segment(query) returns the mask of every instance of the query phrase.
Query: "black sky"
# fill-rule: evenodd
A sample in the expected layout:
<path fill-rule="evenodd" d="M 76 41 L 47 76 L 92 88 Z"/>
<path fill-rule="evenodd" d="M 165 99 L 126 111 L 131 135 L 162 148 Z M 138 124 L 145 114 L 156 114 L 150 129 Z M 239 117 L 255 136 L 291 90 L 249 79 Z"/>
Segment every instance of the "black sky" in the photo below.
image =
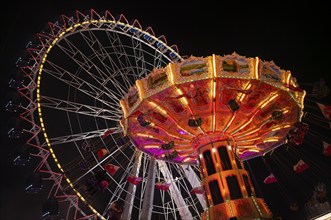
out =
<path fill-rule="evenodd" d="M 143 27 L 152 26 L 156 36 L 165 35 L 169 45 L 176 44 L 181 55 L 208 56 L 212 54 L 224 55 L 235 52 L 243 56 L 252 57 L 257 56 L 264 60 L 272 60 L 283 69 L 290 70 L 300 83 L 307 85 L 307 89 L 311 89 L 308 85 L 317 81 L 320 77 L 324 77 L 329 85 L 331 81 L 330 65 L 331 61 L 330 45 L 331 9 L 330 4 L 323 1 L 309 1 L 305 3 L 301 1 L 216 1 L 181 1 L 133 1 L 123 0 L 119 1 L 103 0 L 49 0 L 45 1 L 37 0 L 31 1 L 19 0 L 3 8 L 1 15 L 1 97 L 5 99 L 8 89 L 9 72 L 14 68 L 15 61 L 33 35 L 42 30 L 47 21 L 55 21 L 60 14 L 67 14 L 75 10 L 88 10 L 92 8 L 98 11 L 108 10 L 114 15 L 124 14 L 128 20 L 137 19 Z M 0 219 L 5 220 L 25 220 L 40 219 L 42 195 L 30 195 L 24 194 L 25 178 L 32 171 L 33 167 L 14 167 L 11 163 L 14 152 L 15 143 L 8 141 L 4 133 L 8 114 L 2 110 L 1 122 L 3 126 L 1 140 L 1 154 Z M 330 95 L 323 102 L 331 103 Z M 273 193 L 265 195 L 270 199 Z M 283 207 L 276 211 L 283 212 Z M 290 214 L 283 219 L 289 219 Z M 264 190 L 276 190 L 272 188 Z M 274 209 L 278 205 L 273 205 Z"/>

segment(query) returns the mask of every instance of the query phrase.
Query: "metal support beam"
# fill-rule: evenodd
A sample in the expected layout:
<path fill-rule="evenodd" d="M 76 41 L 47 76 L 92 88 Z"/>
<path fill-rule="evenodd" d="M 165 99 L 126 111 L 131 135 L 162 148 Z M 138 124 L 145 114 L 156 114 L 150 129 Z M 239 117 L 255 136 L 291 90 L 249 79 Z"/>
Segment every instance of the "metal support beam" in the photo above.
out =
<path fill-rule="evenodd" d="M 146 187 L 144 195 L 143 208 L 142 206 L 141 220 L 150 220 L 152 215 L 153 202 L 154 196 L 155 185 L 156 167 L 156 161 L 155 159 L 151 157 L 149 163 L 147 180 Z"/>
<path fill-rule="evenodd" d="M 133 206 L 133 203 L 136 191 L 136 185 L 132 184 L 129 184 L 127 191 L 127 193 L 124 206 L 122 215 L 121 219 L 127 219 L 127 220 L 131 219 L 132 210 Z M 135 156 L 135 160 L 132 168 L 131 175 L 136 176 L 138 176 L 141 164 L 142 153 L 141 151 L 137 151 Z"/>
<path fill-rule="evenodd" d="M 175 183 L 172 183 L 169 188 L 170 193 L 171 197 L 175 202 L 178 208 L 179 213 L 181 217 L 181 219 L 193 219 L 193 217 L 187 205 L 184 200 L 180 191 Z M 167 182 L 174 182 L 173 177 L 164 161 L 158 161 L 160 171 L 161 171 L 164 177 Z"/>
<path fill-rule="evenodd" d="M 183 169 L 185 173 L 187 179 L 193 188 L 201 186 L 201 182 L 198 177 L 194 171 L 191 166 L 185 165 L 183 165 Z M 204 211 L 207 208 L 206 203 L 206 201 L 204 195 L 198 194 L 196 194 L 197 197 Z"/>

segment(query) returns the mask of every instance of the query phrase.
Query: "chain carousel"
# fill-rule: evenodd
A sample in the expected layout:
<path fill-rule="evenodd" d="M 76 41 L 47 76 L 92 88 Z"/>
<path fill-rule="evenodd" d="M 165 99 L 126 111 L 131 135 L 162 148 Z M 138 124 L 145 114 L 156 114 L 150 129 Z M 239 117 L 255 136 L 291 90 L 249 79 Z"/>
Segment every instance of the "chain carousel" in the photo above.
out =
<path fill-rule="evenodd" d="M 190 57 L 180 62 L 171 63 L 164 68 L 154 69 L 147 77 L 137 80 L 120 103 L 123 111 L 123 116 L 121 123 L 125 135 L 129 137 L 136 148 L 149 155 L 154 160 L 162 160 L 183 165 L 199 165 L 201 169 L 201 184 L 205 191 L 207 206 L 202 216 L 203 219 L 228 219 L 234 217 L 241 219 L 271 218 L 272 214 L 262 198 L 257 198 L 248 173 L 243 166 L 243 161 L 264 155 L 287 142 L 287 136 L 295 124 L 301 123 L 303 114 L 305 91 L 299 88 L 295 78 L 291 76 L 290 72 L 281 69 L 272 62 L 264 61 L 258 58 L 247 58 L 234 53 L 226 56 Z"/>

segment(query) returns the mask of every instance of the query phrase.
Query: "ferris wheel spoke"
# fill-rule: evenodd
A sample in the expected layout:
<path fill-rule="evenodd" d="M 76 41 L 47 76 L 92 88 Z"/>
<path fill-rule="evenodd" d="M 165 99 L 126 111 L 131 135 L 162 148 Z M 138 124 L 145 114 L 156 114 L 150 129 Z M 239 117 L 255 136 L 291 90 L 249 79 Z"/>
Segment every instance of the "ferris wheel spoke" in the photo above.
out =
<path fill-rule="evenodd" d="M 188 208 L 188 207 L 185 202 L 180 191 L 175 183 L 177 181 L 173 179 L 173 176 L 170 171 L 167 165 L 164 161 L 157 161 L 158 163 L 159 168 L 161 171 L 163 175 L 166 182 L 172 182 L 172 183 L 169 188 L 171 198 L 175 203 L 177 206 L 182 219 L 193 219 L 192 215 Z"/>
<path fill-rule="evenodd" d="M 67 55 L 81 68 L 88 74 L 92 76 L 94 80 L 101 84 L 100 82 L 107 78 L 107 74 L 101 70 L 100 66 L 99 68 L 99 65 L 105 65 L 105 64 L 101 62 L 102 57 L 103 55 L 94 50 L 88 42 L 85 43 L 89 45 L 89 46 L 92 51 L 93 56 L 89 57 L 82 52 L 80 48 L 76 47 L 70 40 L 66 39 L 63 41 L 67 44 L 65 45 L 58 44 L 58 47 Z M 95 58 L 99 60 L 98 64 L 91 59 L 95 59 Z M 92 73 L 93 70 L 93 75 Z"/>
<path fill-rule="evenodd" d="M 157 69 L 158 68 L 162 67 L 162 58 L 161 53 L 158 52 L 160 51 L 155 51 L 154 54 L 155 59 L 154 60 L 153 67 L 154 65 Z M 141 77 L 143 77 L 142 75 Z"/>
<path fill-rule="evenodd" d="M 49 138 L 49 143 L 51 146 L 68 143 L 73 142 L 90 139 L 93 138 L 97 137 L 101 137 L 108 131 L 112 129 L 113 131 L 113 133 L 122 133 L 121 128 L 117 127 L 113 127 L 115 128 L 110 128 L 92 131 L 84 132 L 77 134 L 73 134 L 64 136 Z"/>
<path fill-rule="evenodd" d="M 135 77 L 135 81 L 140 78 L 147 75 L 147 73 L 146 62 L 145 62 L 142 50 L 140 49 L 141 47 L 141 43 L 140 41 L 136 41 L 133 39 L 132 38 L 132 43 L 134 50 L 134 55 L 136 58 L 135 60 L 138 67 L 140 67 L 142 71 L 140 71 L 137 75 L 137 77 Z M 138 47 L 139 49 L 139 50 L 137 49 Z"/>
<path fill-rule="evenodd" d="M 95 45 L 99 48 L 96 50 L 94 50 L 94 52 L 102 57 L 102 61 L 106 61 L 110 64 L 106 66 L 106 62 L 102 62 L 106 70 L 108 70 L 107 73 L 111 75 L 109 76 L 115 76 L 112 74 L 116 71 L 115 70 L 121 69 L 120 68 L 113 59 L 114 59 L 114 55 L 112 58 L 110 55 L 109 51 L 107 51 L 107 49 L 109 50 L 109 46 L 107 45 L 103 45 L 97 38 L 93 33 L 94 32 L 90 31 L 89 34 L 93 36 L 95 40 Z M 112 49 L 113 47 L 113 42 L 109 42 L 109 43 Z M 108 32 L 105 33 L 108 35 Z M 84 36 L 82 33 L 81 34 Z"/>
<path fill-rule="evenodd" d="M 85 41 L 86 43 L 93 52 L 93 56 L 92 58 L 96 57 L 104 68 L 106 70 L 107 74 L 103 74 L 105 76 L 102 76 L 103 71 L 99 74 L 101 75 L 103 81 L 107 79 L 112 72 L 114 72 L 114 70 L 118 69 L 118 67 L 115 62 L 111 62 L 112 60 L 105 48 L 105 44 L 104 46 L 98 39 L 93 32 L 94 31 L 89 31 L 85 32 L 79 32 L 82 37 Z M 107 59 L 111 66 L 107 65 L 106 59 Z M 88 37 L 86 34 L 83 33 L 88 33 Z"/>
<path fill-rule="evenodd" d="M 192 188 L 198 187 L 201 186 L 201 181 L 200 179 L 193 169 L 192 166 L 187 165 L 183 165 L 179 167 L 182 173 L 184 173 L 184 174 L 186 178 L 190 184 Z M 197 195 L 197 197 L 200 203 L 204 210 L 206 207 L 206 203 L 203 197 L 203 195 Z"/>
<path fill-rule="evenodd" d="M 78 48 L 70 41 L 66 39 L 67 40 L 65 40 L 68 45 L 67 47 L 63 45 L 58 45 L 59 48 L 65 53 L 79 66 L 84 70 L 87 75 L 88 75 L 99 85 L 109 94 L 112 94 L 116 91 L 112 91 L 106 86 L 105 82 L 108 77 L 109 79 L 109 72 L 105 73 L 101 68 L 101 66 L 105 66 L 106 65 L 100 58 L 101 55 L 93 48 L 92 48 L 90 44 L 92 42 L 87 42 L 87 43 L 92 51 L 93 49 L 93 57 L 88 57 Z M 97 65 L 96 61 L 92 60 L 94 58 L 98 59 L 98 63 Z M 117 94 L 116 98 L 119 97 L 124 94 Z M 83 37 L 84 40 L 87 37 Z"/>
<path fill-rule="evenodd" d="M 127 75 L 130 74 L 131 70 L 130 68 L 126 68 L 121 69 L 114 71 L 116 74 L 116 76 L 120 76 L 121 80 L 122 81 L 120 81 L 114 77 L 110 77 L 104 82 L 109 83 L 110 83 L 113 88 L 116 88 L 119 93 L 116 95 L 119 95 L 123 93 L 128 89 L 125 87 L 127 86 L 122 85 L 124 81 L 125 83 L 125 85 L 128 85 L 132 83 L 129 79 L 128 81 Z"/>
<path fill-rule="evenodd" d="M 129 58 L 130 57 L 127 53 L 124 47 L 121 43 L 119 36 L 115 33 L 113 33 L 117 35 L 116 36 L 112 36 L 109 32 L 107 32 L 107 36 L 110 42 L 112 42 L 112 46 L 113 45 L 119 44 L 111 49 L 115 50 L 113 51 L 119 56 L 116 56 L 117 60 L 118 66 L 117 66 L 120 73 L 124 70 L 128 74 L 116 74 L 116 76 L 118 76 L 122 79 L 121 82 L 123 82 L 115 85 L 122 87 L 123 87 L 123 92 L 122 96 L 124 96 L 128 90 L 130 88 L 137 78 L 136 76 L 140 75 L 136 73 L 137 71 L 134 67 L 138 68 L 136 66 L 131 64 L 131 62 Z M 127 76 L 130 73 L 133 77 L 134 78 L 130 81 Z M 131 55 L 132 59 L 136 59 L 135 57 Z"/>
<path fill-rule="evenodd" d="M 104 67 L 108 74 L 103 79 L 104 83 L 106 83 L 113 78 L 116 80 L 115 76 L 120 76 L 122 77 L 130 74 L 134 77 L 134 81 L 129 82 L 127 83 L 125 79 L 126 87 L 123 89 L 118 90 L 122 93 L 118 94 L 122 97 L 133 82 L 137 79 L 135 71 L 134 65 L 131 64 L 128 53 L 127 55 L 122 45 L 120 50 L 117 49 L 116 41 L 120 43 L 120 39 L 118 36 L 114 39 L 110 36 L 109 32 L 106 32 L 108 37 L 110 40 L 111 49 L 113 49 L 116 55 L 119 54 L 125 58 L 126 62 L 127 63 L 123 63 L 120 58 L 117 65 L 113 58 L 118 58 L 118 56 L 114 56 L 110 57 L 110 53 L 106 49 L 110 49 L 107 45 L 103 45 L 98 39 L 92 31 L 88 31 L 89 36 L 87 36 L 81 32 L 80 32 L 83 38 L 89 46 Z M 113 85 L 121 85 L 121 83 L 116 83 L 112 81 Z M 109 64 L 108 66 L 106 63 L 106 58 Z M 96 49 L 93 47 L 97 47 Z"/>
<path fill-rule="evenodd" d="M 118 121 L 120 117 L 117 112 L 111 111 L 104 108 L 100 108 L 93 106 L 83 104 L 70 101 L 67 101 L 51 97 L 45 96 L 41 96 L 42 103 L 41 101 L 40 103 L 42 107 L 44 107 L 51 108 L 64 111 L 67 112 L 71 112 L 88 116 L 102 118 L 108 120 Z"/>
<path fill-rule="evenodd" d="M 96 168 L 103 167 L 102 164 L 103 163 L 106 161 L 108 161 L 108 159 L 119 151 L 120 149 L 125 147 L 125 145 L 122 146 L 117 148 L 113 151 L 111 152 L 101 160 L 99 161 L 90 168 L 87 170 L 77 178 L 75 179 L 73 183 L 74 185 L 80 182 L 84 177 L 93 172 Z M 111 175 L 107 175 L 117 184 L 115 185 L 119 185 L 119 184 Z"/>
<path fill-rule="evenodd" d="M 124 45 L 121 40 L 121 39 L 116 32 L 106 32 L 107 36 L 109 41 L 112 42 L 112 45 L 117 45 L 113 47 L 115 53 L 118 54 L 117 59 L 117 60 L 121 67 L 133 67 L 136 65 L 132 65 L 131 61 L 128 58 L 127 49 L 125 49 Z M 134 69 L 132 69 L 133 71 L 134 73 Z M 110 34 L 113 33 L 113 35 Z"/>
<path fill-rule="evenodd" d="M 49 62 L 48 62 L 55 70 L 56 71 L 44 68 L 44 70 L 46 73 L 60 80 L 64 83 L 73 88 L 87 95 L 97 101 L 106 105 L 112 109 L 116 111 L 116 110 L 119 111 L 118 107 L 114 105 L 119 101 L 117 97 L 104 92 L 104 91 L 90 83 L 79 77 L 65 70 L 53 63 Z M 109 100 L 105 100 L 105 94 Z M 66 78 L 70 77 L 70 80 L 66 79 Z"/>

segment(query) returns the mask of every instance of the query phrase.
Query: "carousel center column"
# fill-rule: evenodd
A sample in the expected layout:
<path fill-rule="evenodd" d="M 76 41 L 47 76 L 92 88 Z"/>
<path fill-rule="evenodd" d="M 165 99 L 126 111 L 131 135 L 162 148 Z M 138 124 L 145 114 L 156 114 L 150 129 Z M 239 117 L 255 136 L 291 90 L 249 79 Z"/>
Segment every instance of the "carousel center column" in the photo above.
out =
<path fill-rule="evenodd" d="M 235 154 L 236 145 L 232 137 L 225 133 L 219 132 L 210 132 L 196 137 L 192 142 L 192 146 L 199 154 L 199 159 L 201 170 L 202 185 L 205 189 L 208 206 L 207 210 L 203 214 L 203 219 L 209 220 L 230 219 L 260 219 L 258 218 L 268 219 L 272 219 L 272 214 L 262 198 L 256 198 L 253 186 L 249 177 L 248 171 L 245 170 L 242 162 Z"/>

